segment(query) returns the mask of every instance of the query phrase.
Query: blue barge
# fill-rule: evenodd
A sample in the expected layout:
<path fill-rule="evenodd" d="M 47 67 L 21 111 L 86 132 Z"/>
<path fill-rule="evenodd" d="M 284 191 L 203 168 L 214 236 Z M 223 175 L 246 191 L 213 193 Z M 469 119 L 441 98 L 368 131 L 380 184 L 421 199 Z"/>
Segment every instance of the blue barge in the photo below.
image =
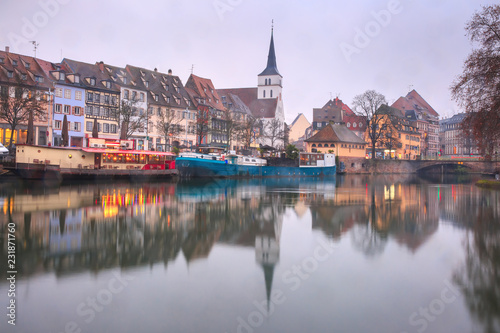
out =
<path fill-rule="evenodd" d="M 241 178 L 264 177 L 332 177 L 336 175 L 335 154 L 301 153 L 299 159 L 299 166 L 268 166 L 266 160 L 258 158 L 237 155 L 221 156 L 196 154 L 188 154 L 182 155 L 176 159 L 175 166 L 181 177 L 187 178 L 204 177 L 232 177 Z"/>

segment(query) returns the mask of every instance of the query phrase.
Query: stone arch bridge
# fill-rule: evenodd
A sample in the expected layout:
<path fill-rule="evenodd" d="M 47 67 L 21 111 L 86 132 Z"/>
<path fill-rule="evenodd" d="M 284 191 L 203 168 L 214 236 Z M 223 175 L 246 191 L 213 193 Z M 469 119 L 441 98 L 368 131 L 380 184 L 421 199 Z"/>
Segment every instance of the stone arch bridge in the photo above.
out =
<path fill-rule="evenodd" d="M 492 174 L 500 172 L 500 161 L 477 161 L 453 159 L 454 160 L 381 160 L 363 160 L 357 163 L 354 161 L 350 161 L 346 163 L 346 168 L 348 172 L 352 169 L 352 172 L 385 173 L 417 173 L 421 172 L 442 173 L 452 172 L 458 169 L 464 169 L 468 172 L 490 174 Z"/>

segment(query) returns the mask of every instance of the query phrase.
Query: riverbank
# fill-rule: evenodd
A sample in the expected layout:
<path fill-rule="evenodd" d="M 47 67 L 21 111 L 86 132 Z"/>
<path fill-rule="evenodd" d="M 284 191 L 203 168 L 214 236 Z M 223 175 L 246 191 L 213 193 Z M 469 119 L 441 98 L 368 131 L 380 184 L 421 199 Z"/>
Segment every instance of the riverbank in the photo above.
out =
<path fill-rule="evenodd" d="M 496 189 L 500 190 L 500 181 L 496 180 L 480 180 L 476 182 L 476 186 L 484 188 L 495 189 Z"/>

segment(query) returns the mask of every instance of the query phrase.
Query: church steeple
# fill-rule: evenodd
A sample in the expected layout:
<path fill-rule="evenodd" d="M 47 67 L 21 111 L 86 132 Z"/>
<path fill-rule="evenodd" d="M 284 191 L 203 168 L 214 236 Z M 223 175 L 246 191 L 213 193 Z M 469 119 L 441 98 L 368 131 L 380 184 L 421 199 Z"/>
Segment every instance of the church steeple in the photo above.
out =
<path fill-rule="evenodd" d="M 272 27 L 270 44 L 268 56 L 267 66 L 262 73 L 259 74 L 259 76 L 268 75 L 281 75 L 278 70 L 277 68 L 275 50 L 274 46 L 273 33 L 273 27 Z"/>

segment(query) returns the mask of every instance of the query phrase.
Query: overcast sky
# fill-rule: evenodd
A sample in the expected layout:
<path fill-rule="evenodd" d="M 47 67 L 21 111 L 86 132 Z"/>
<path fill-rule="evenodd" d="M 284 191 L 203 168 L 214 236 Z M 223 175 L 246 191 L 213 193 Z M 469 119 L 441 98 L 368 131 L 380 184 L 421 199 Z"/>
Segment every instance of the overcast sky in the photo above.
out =
<path fill-rule="evenodd" d="M 286 121 L 291 122 L 298 113 L 303 113 L 312 122 L 312 109 L 323 106 L 330 98 L 338 96 L 350 107 L 354 96 L 371 88 L 385 95 L 390 104 L 411 89 L 416 89 L 436 110 L 441 116 L 450 116 L 461 111 L 451 99 L 449 87 L 454 78 L 461 73 L 463 62 L 473 47 L 465 36 L 464 26 L 474 12 L 493 1 L 461 0 L 354 0 L 350 1 L 246 0 L 146 0 L 138 1 L 116 0 L 0 0 L 0 47 L 11 46 L 11 52 L 33 55 L 33 46 L 26 41 L 36 40 L 38 44 L 37 57 L 57 63 L 64 57 L 90 63 L 101 61 L 123 67 L 127 64 L 167 72 L 170 68 L 185 84 L 194 64 L 194 74 L 211 79 L 217 88 L 256 87 L 257 76 L 266 66 L 271 30 L 271 21 L 274 20 L 274 35 L 278 69 L 283 76 L 283 93 Z"/>

